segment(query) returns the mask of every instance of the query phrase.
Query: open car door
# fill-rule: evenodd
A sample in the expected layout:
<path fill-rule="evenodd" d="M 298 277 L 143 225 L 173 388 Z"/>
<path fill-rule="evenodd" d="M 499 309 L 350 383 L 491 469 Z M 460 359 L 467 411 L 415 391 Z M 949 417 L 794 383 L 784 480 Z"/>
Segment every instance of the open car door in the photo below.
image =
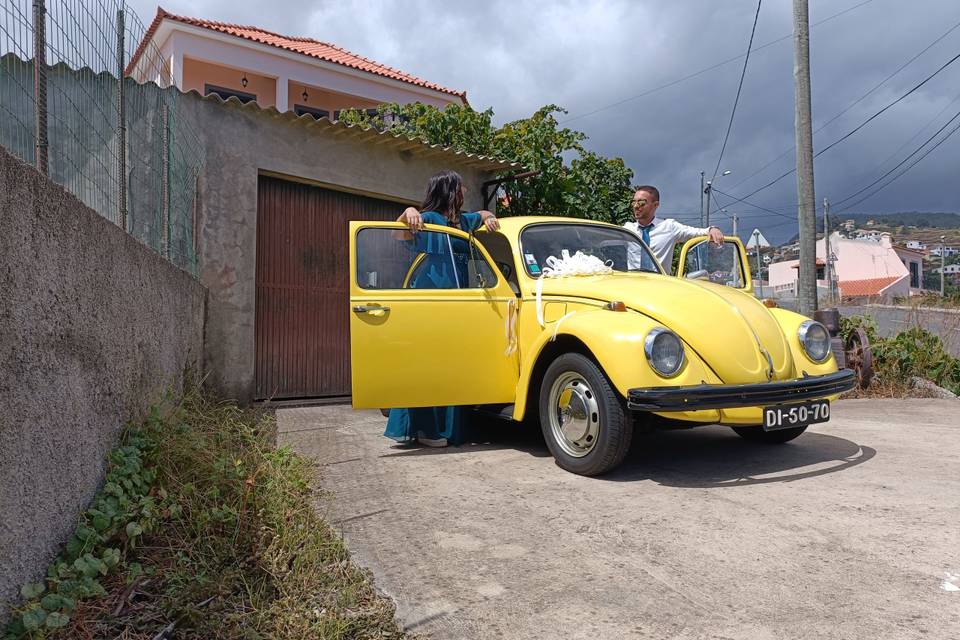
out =
<path fill-rule="evenodd" d="M 428 224 L 418 234 L 410 234 L 405 224 L 351 221 L 350 226 L 350 327 L 353 407 L 358 408 L 388 408 L 513 403 L 518 377 L 518 353 L 507 347 L 510 343 L 508 315 L 518 300 L 481 245 L 463 231 Z"/>
<path fill-rule="evenodd" d="M 753 292 L 751 275 L 747 263 L 746 253 L 740 238 L 724 236 L 724 244 L 720 246 L 711 243 L 705 235 L 686 241 L 681 250 L 677 277 L 704 280 L 732 287 L 749 293 Z"/>

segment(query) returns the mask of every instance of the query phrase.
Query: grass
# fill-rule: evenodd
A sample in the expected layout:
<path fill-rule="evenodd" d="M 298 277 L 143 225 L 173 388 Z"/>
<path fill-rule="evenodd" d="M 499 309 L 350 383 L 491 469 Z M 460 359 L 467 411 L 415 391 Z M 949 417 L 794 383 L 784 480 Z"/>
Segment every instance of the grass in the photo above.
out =
<path fill-rule="evenodd" d="M 252 639 L 271 638 L 406 638 L 395 621 L 393 603 L 377 594 L 368 575 L 351 564 L 350 557 L 337 534 L 315 512 L 312 503 L 318 496 L 312 462 L 275 445 L 274 419 L 192 393 L 165 416 L 155 411 L 142 427 L 126 432 L 121 447 L 133 441 L 143 448 L 143 468 L 153 480 L 142 499 L 149 499 L 148 514 L 134 513 L 132 537 L 127 525 L 104 531 L 91 550 L 96 559 L 102 548 L 123 546 L 122 560 L 94 577 L 101 587 L 95 595 L 75 598 L 63 612 L 70 620 L 61 629 L 42 624 L 29 631 L 11 624 L 10 637 L 53 638 L 109 638 L 159 640 L 166 637 Z M 39 593 L 31 586 L 33 598 L 19 613 L 40 611 Z M 43 586 L 50 594 L 61 587 L 50 577 Z"/>

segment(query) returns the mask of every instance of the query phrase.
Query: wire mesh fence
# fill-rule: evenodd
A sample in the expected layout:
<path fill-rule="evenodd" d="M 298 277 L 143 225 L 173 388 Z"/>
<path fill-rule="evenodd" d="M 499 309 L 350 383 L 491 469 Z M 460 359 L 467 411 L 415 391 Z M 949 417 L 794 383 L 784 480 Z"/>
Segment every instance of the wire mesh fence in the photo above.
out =
<path fill-rule="evenodd" d="M 0 0 L 0 145 L 45 173 L 103 216 L 117 224 L 182 268 L 196 274 L 195 211 L 198 178 L 203 162 L 203 148 L 189 120 L 181 116 L 182 94 L 173 86 L 171 61 L 151 42 L 144 41 L 148 30 L 127 4 L 118 0 Z"/>

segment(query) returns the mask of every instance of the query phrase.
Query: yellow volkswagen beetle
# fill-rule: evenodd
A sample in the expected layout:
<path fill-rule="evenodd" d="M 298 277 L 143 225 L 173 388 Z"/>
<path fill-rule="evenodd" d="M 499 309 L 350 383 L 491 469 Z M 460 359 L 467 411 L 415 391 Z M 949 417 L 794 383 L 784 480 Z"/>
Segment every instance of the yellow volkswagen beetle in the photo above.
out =
<path fill-rule="evenodd" d="M 629 449 L 635 424 L 728 425 L 746 439 L 782 444 L 798 436 L 811 424 L 829 420 L 831 400 L 854 385 L 853 372 L 837 369 L 824 325 L 787 310 L 767 307 L 754 297 L 743 244 L 732 237 L 720 248 L 699 237 L 682 246 L 677 276 L 667 276 L 638 235 L 622 227 L 572 218 L 518 217 L 502 219 L 500 231 L 471 233 L 427 224 L 428 242 L 406 242 L 400 223 L 352 222 L 350 226 L 351 269 L 350 296 L 353 407 L 358 408 L 408 407 L 476 405 L 517 422 L 536 414 L 551 453 L 562 468 L 581 475 L 598 475 L 618 466 Z M 430 274 L 445 262 L 447 278 L 431 279 Z"/>

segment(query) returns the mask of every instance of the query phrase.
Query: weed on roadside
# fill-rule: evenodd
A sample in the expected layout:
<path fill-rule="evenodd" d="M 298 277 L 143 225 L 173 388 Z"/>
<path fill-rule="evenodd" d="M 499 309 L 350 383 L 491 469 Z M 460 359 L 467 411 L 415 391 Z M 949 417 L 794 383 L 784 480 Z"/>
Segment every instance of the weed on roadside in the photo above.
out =
<path fill-rule="evenodd" d="M 375 593 L 368 575 L 353 566 L 341 540 L 314 510 L 313 463 L 273 444 L 275 427 L 272 418 L 191 393 L 167 416 L 154 411 L 142 427 L 128 430 L 112 456 L 106 483 L 43 584 L 25 586 L 26 603 L 17 612 L 7 631 L 8 638 L 231 638 L 405 638 L 395 621 L 392 603 Z"/>

